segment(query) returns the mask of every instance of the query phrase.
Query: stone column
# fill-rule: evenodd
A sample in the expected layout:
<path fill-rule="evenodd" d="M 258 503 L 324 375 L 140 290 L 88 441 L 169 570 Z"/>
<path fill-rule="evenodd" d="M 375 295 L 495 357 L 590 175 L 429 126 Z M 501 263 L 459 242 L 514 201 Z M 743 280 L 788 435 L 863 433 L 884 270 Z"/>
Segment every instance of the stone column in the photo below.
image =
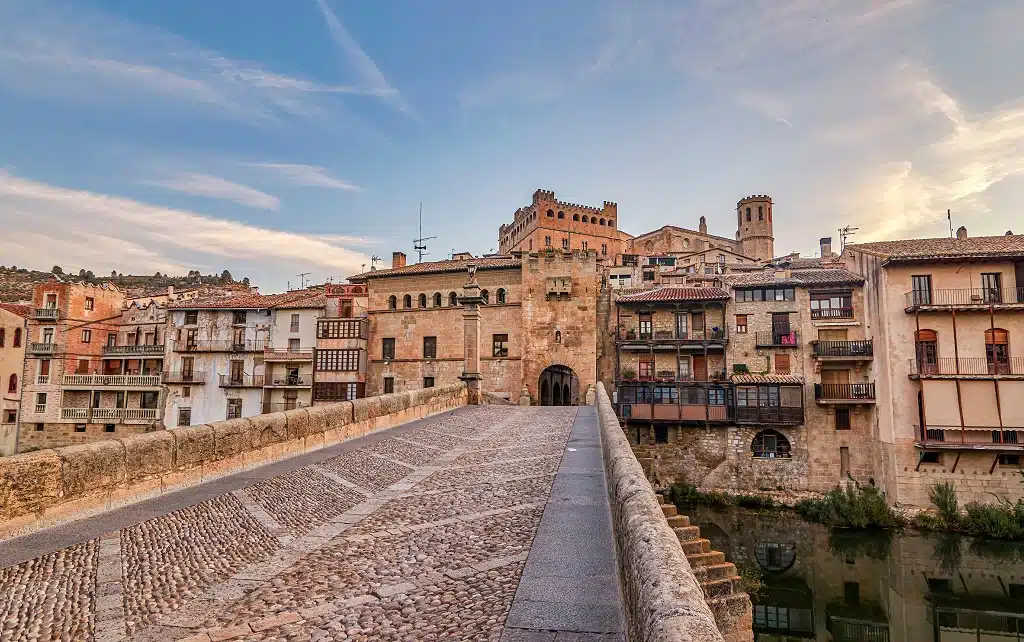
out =
<path fill-rule="evenodd" d="M 458 300 L 464 311 L 463 315 L 464 323 L 464 368 L 460 379 L 466 383 L 469 390 L 469 403 L 473 405 L 480 405 L 480 398 L 481 384 L 479 343 L 480 339 L 479 307 L 483 300 L 481 296 L 481 289 L 475 278 L 476 268 L 475 264 L 470 264 L 468 268 L 469 280 L 463 287 L 463 294 Z"/>

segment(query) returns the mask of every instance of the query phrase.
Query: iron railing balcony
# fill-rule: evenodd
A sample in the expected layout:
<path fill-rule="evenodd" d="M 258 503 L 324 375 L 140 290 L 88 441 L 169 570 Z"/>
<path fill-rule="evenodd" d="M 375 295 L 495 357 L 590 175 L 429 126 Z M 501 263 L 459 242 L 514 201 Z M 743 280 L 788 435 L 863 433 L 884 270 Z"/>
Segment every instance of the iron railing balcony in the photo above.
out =
<path fill-rule="evenodd" d="M 854 309 L 851 307 L 845 307 L 843 308 L 836 308 L 814 309 L 810 310 L 812 320 L 835 319 L 854 319 Z"/>
<path fill-rule="evenodd" d="M 1013 288 L 977 288 L 939 289 L 928 291 L 912 291 L 905 294 L 907 312 L 925 308 L 985 308 L 989 306 L 1018 306 L 1024 308 L 1024 285 Z"/>
<path fill-rule="evenodd" d="M 313 348 L 278 348 L 264 347 L 264 357 L 265 361 L 293 362 L 300 361 L 312 361 L 313 357 Z"/>
<path fill-rule="evenodd" d="M 829 384 L 815 383 L 815 399 L 820 402 L 865 403 L 875 403 L 875 383 L 867 383 Z"/>
<path fill-rule="evenodd" d="M 709 328 L 704 330 L 680 332 L 676 332 L 669 330 L 663 330 L 648 332 L 640 332 L 634 329 L 623 330 L 618 333 L 617 343 L 669 344 L 680 343 L 686 344 L 723 343 L 728 342 L 728 331 L 724 328 Z"/>
<path fill-rule="evenodd" d="M 1024 375 L 1024 357 L 1010 357 L 1005 360 L 993 362 L 984 357 L 944 357 L 929 361 L 909 360 L 910 372 L 910 377 L 953 376 L 962 376 L 979 377 Z"/>
<path fill-rule="evenodd" d="M 103 346 L 102 351 L 103 356 L 121 357 L 140 356 L 163 356 L 165 352 L 165 344 L 142 344 L 140 345 L 125 345 L 121 346 L 115 345 L 107 345 Z"/>
<path fill-rule="evenodd" d="M 182 342 L 173 344 L 175 352 L 264 352 L 266 341 L 262 340 L 246 340 L 238 342 L 231 340 L 197 340 L 193 342 Z"/>
<path fill-rule="evenodd" d="M 57 353 L 58 349 L 58 344 L 51 342 L 30 342 L 28 348 L 29 353 L 41 355 L 51 355 Z"/>
<path fill-rule="evenodd" d="M 264 387 L 265 376 L 261 375 L 249 375 L 235 376 L 228 374 L 219 375 L 219 386 L 226 388 L 260 388 Z"/>
<path fill-rule="evenodd" d="M 65 374 L 62 381 L 64 386 L 71 387 L 116 387 L 120 388 L 143 387 L 158 387 L 162 384 L 160 374 L 153 375 L 113 374 L 109 375 L 103 374 Z"/>
<path fill-rule="evenodd" d="M 795 330 L 789 331 L 764 331 L 755 333 L 755 341 L 757 347 L 777 347 L 794 348 L 799 347 L 799 333 Z"/>
<path fill-rule="evenodd" d="M 35 405 L 34 409 L 36 414 L 44 414 L 46 411 L 46 404 L 35 404 Z"/>
<path fill-rule="evenodd" d="M 280 375 L 282 376 L 265 377 L 264 387 L 312 387 L 312 375 Z"/>
<path fill-rule="evenodd" d="M 60 317 L 60 313 L 58 308 L 54 307 L 44 307 L 42 308 L 35 308 L 32 312 L 32 318 L 37 320 L 52 321 L 57 321 Z"/>
<path fill-rule="evenodd" d="M 770 406 L 766 407 L 756 406 L 737 406 L 734 411 L 736 423 L 761 423 L 785 425 L 798 425 L 804 423 L 804 407 L 790 407 Z"/>
<path fill-rule="evenodd" d="M 818 341 L 812 342 L 812 356 L 818 359 L 842 359 L 846 360 L 855 359 L 873 359 L 873 340 L 834 341 Z"/>
<path fill-rule="evenodd" d="M 162 376 L 164 383 L 171 384 L 183 384 L 187 385 L 204 384 L 206 383 L 205 373 L 197 371 L 190 371 L 188 372 L 164 372 Z"/>

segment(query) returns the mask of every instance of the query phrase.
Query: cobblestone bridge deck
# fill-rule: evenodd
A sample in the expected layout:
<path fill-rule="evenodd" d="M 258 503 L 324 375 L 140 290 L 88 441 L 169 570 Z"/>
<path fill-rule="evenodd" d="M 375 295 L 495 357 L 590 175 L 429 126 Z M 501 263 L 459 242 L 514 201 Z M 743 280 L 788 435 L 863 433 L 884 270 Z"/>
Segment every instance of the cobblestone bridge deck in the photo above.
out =
<path fill-rule="evenodd" d="M 131 506 L 0 543 L 0 640 L 275 640 L 622 640 L 623 623 L 595 409 L 472 406 L 196 486 Z"/>

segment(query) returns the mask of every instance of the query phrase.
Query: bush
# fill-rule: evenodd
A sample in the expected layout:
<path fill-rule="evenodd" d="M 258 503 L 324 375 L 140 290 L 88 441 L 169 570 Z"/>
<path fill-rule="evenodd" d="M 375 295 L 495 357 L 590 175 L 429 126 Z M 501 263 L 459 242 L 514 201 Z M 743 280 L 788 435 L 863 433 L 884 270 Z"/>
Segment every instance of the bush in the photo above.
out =
<path fill-rule="evenodd" d="M 1024 500 L 1018 500 L 1015 505 L 1006 500 L 999 504 L 985 504 L 973 502 L 966 505 L 966 514 L 963 525 L 966 532 L 972 535 L 1001 539 L 1024 539 Z"/>
<path fill-rule="evenodd" d="M 929 489 L 929 498 L 931 502 L 936 508 L 939 514 L 941 521 L 948 527 L 954 529 L 959 525 L 961 518 L 955 487 L 953 483 L 948 481 L 932 485 Z"/>
<path fill-rule="evenodd" d="M 841 527 L 859 529 L 882 528 L 897 528 L 903 526 L 903 518 L 889 507 L 885 499 L 878 490 L 872 487 L 860 489 L 849 487 L 845 490 L 835 488 L 820 499 L 809 499 L 799 502 L 796 506 L 797 513 L 808 519 L 833 527 Z"/>
<path fill-rule="evenodd" d="M 736 506 L 751 509 L 770 509 L 781 508 L 772 498 L 766 496 L 745 494 L 740 494 L 735 496 L 719 491 L 701 491 L 696 486 L 680 483 L 676 483 L 669 489 L 668 497 L 671 502 L 677 505 L 699 505 L 715 507 L 731 507 Z"/>

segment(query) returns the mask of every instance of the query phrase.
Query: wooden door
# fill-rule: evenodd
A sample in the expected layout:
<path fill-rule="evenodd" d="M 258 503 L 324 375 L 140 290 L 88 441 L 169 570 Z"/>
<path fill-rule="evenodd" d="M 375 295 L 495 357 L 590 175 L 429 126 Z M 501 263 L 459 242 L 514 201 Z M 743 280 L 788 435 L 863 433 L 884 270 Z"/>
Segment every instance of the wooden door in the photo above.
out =
<path fill-rule="evenodd" d="M 704 355 L 695 355 L 693 358 L 693 373 L 695 381 L 708 381 L 707 359 Z"/>
<path fill-rule="evenodd" d="M 822 370 L 821 375 L 823 385 L 824 384 L 849 384 L 850 380 L 850 374 L 849 370 Z"/>

